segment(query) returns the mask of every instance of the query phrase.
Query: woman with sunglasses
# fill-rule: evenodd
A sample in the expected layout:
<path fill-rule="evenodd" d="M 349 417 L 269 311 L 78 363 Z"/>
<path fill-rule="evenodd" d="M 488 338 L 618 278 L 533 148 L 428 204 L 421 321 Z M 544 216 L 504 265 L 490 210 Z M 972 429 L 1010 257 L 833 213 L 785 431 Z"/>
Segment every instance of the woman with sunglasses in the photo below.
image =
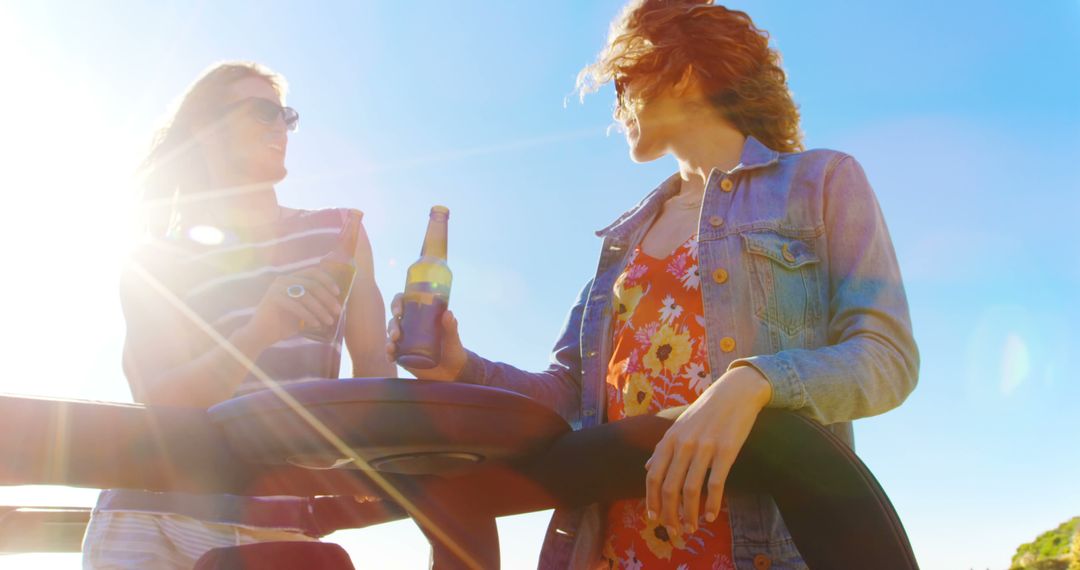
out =
<path fill-rule="evenodd" d="M 343 339 L 351 354 L 353 376 L 394 376 L 395 368 L 381 357 L 385 317 L 383 301 L 374 281 L 371 249 L 356 210 L 332 209 L 312 211 L 287 208 L 278 203 L 274 185 L 286 177 L 285 159 L 289 133 L 298 127 L 298 112 L 284 105 L 285 79 L 256 63 L 230 62 L 211 67 L 186 91 L 167 125 L 160 130 L 143 165 L 148 238 L 133 254 L 121 280 L 121 299 L 127 326 L 123 365 L 135 400 L 144 404 L 206 408 L 231 397 L 264 388 L 267 381 L 280 384 L 338 376 Z M 314 540 L 308 500 L 300 497 L 250 497 L 108 490 L 100 496 L 84 540 L 84 568 L 189 568 L 210 548 L 265 541 Z M 319 267 L 320 260 L 338 246 L 348 220 L 351 234 L 355 231 L 356 274 L 346 301 L 341 305 L 339 285 Z"/>
<path fill-rule="evenodd" d="M 790 409 L 820 422 L 851 444 L 851 421 L 884 412 L 900 404 L 915 386 L 919 362 L 898 265 L 884 219 L 862 169 L 852 156 L 829 150 L 803 151 L 799 120 L 777 52 L 745 13 L 714 5 L 711 0 L 633 0 L 614 23 L 605 50 L 578 77 L 582 95 L 612 81 L 617 91 L 615 118 L 624 126 L 632 160 L 641 163 L 672 155 L 679 170 L 597 235 L 603 239 L 597 270 L 573 307 L 548 369 L 534 374 L 482 358 L 462 348 L 454 315 L 445 313 L 443 359 L 436 369 L 411 371 L 420 378 L 465 381 L 514 390 L 549 404 L 581 428 L 686 405 L 647 463 L 645 498 L 571 512 L 556 511 L 541 556 L 542 568 L 805 568 L 771 497 L 725 490 L 725 477 L 763 407 Z M 388 323 L 390 357 L 400 331 L 396 319 Z M 400 316 L 400 297 L 394 298 L 392 313 Z"/>

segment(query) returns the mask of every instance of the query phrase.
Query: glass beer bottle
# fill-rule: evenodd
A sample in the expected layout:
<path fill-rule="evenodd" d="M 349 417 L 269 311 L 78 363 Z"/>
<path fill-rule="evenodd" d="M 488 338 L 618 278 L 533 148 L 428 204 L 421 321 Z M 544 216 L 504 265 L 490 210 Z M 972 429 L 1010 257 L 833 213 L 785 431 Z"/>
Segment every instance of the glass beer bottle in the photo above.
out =
<path fill-rule="evenodd" d="M 402 335 L 397 344 L 397 362 L 405 368 L 426 369 L 434 367 L 439 363 L 441 355 L 441 318 L 448 305 L 451 287 L 452 275 L 447 263 L 447 224 L 450 210 L 443 206 L 432 206 L 420 258 L 408 268 L 406 285 L 403 295 L 403 312 L 400 326 Z"/>
<path fill-rule="evenodd" d="M 320 260 L 319 268 L 330 276 L 339 289 L 340 293 L 337 300 L 342 307 L 342 314 L 330 325 L 306 326 L 302 328 L 301 334 L 307 338 L 329 343 L 336 339 L 339 326 L 344 316 L 344 309 L 356 272 L 355 251 L 363 213 L 357 210 L 349 210 L 348 216 L 339 235 L 338 241 L 334 249 Z"/>

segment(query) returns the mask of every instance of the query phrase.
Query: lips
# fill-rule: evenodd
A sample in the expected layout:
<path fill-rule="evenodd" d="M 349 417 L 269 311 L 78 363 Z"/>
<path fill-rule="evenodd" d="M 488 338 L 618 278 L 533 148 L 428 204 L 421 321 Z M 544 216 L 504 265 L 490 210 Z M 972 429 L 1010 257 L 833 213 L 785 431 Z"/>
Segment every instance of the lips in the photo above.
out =
<path fill-rule="evenodd" d="M 287 147 L 287 140 L 279 136 L 263 136 L 263 141 L 267 148 L 277 153 L 284 154 Z"/>

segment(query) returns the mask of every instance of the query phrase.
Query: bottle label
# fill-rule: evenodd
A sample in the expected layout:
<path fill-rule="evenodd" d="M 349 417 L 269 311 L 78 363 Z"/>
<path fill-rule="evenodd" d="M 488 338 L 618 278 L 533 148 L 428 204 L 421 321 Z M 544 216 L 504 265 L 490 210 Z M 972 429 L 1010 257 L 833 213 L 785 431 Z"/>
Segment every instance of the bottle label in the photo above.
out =
<path fill-rule="evenodd" d="M 449 287 L 429 282 L 408 283 L 403 294 L 403 301 L 424 304 L 433 304 L 437 302 L 441 302 L 445 305 L 448 301 L 449 295 Z"/>
<path fill-rule="evenodd" d="M 441 318 L 448 305 L 448 298 L 445 287 L 438 287 L 429 282 L 409 283 L 403 296 L 403 306 L 401 326 L 402 336 L 398 344 L 398 363 L 413 368 L 430 368 L 437 365 L 440 359 L 441 337 Z"/>

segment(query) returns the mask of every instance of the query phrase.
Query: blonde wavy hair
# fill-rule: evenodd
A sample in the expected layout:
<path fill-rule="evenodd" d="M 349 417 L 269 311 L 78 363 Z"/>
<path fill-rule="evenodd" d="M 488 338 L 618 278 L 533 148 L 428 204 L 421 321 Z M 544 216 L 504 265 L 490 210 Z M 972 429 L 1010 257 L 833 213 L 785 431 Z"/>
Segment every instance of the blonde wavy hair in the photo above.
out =
<path fill-rule="evenodd" d="M 287 83 L 283 76 L 258 63 L 245 61 L 228 61 L 211 65 L 190 85 L 182 96 L 174 103 L 163 124 L 155 133 L 148 152 L 140 167 L 142 213 L 146 228 L 151 234 L 163 235 L 174 225 L 185 208 L 198 207 L 196 199 L 190 194 L 208 190 L 208 176 L 202 150 L 195 138 L 197 132 L 213 125 L 218 119 L 230 85 L 241 78 L 256 77 L 267 81 L 283 102 L 288 89 Z"/>
<path fill-rule="evenodd" d="M 625 94 L 625 86 L 632 82 L 641 99 L 646 100 L 678 83 L 689 70 L 700 82 L 713 105 L 743 134 L 753 136 L 766 146 L 779 152 L 795 152 L 803 149 L 798 109 L 790 93 L 779 53 L 769 47 L 769 34 L 756 27 L 746 13 L 714 4 L 712 0 L 632 0 L 612 23 L 607 43 L 595 62 L 585 67 L 578 75 L 576 88 L 582 98 L 610 81 L 616 85 L 615 119 L 625 122 L 630 106 Z"/>

